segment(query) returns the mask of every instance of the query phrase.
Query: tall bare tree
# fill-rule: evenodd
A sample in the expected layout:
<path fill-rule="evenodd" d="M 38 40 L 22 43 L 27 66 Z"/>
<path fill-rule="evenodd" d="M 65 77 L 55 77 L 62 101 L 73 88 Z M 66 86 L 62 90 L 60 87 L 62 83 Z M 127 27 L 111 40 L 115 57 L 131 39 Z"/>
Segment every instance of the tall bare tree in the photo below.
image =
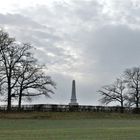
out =
<path fill-rule="evenodd" d="M 129 91 L 129 97 L 128 99 L 129 103 L 133 105 L 134 103 L 137 109 L 138 107 L 139 109 L 140 99 L 140 67 L 133 67 L 135 68 L 127 69 L 125 70 L 124 75 L 125 81 L 127 84 Z"/>
<path fill-rule="evenodd" d="M 100 103 L 107 104 L 108 104 L 112 102 L 119 102 L 121 107 L 121 110 L 123 113 L 124 103 L 125 102 L 127 98 L 126 91 L 126 85 L 122 79 L 117 79 L 113 84 L 105 86 L 103 86 L 101 90 L 98 91 L 101 95 L 102 96 L 100 100 L 102 102 Z"/>
<path fill-rule="evenodd" d="M 18 59 L 18 57 L 13 50 L 14 50 L 14 41 L 15 41 L 14 39 L 9 37 L 9 35 L 1 30 L 0 31 L 0 67 L 1 65 L 0 69 L 0 73 L 1 81 L 0 79 L 1 83 L 0 81 L 1 92 L 4 94 L 3 92 L 6 91 L 2 89 L 7 89 L 7 103 L 8 101 L 7 105 L 7 109 L 10 110 L 11 108 L 11 104 L 12 90 L 13 86 L 14 88 L 15 82 L 12 81 L 13 70 L 12 70 L 16 63 L 17 63 Z M 16 56 L 15 58 L 12 56 Z M 12 51 L 9 51 L 10 50 Z"/>
<path fill-rule="evenodd" d="M 0 56 L 1 62 L 0 60 L 1 69 L 0 67 L 1 76 L 3 77 L 3 81 L 4 85 L 2 86 L 6 86 L 7 88 L 7 110 L 11 111 L 11 99 L 14 94 L 12 94 L 14 91 L 14 89 L 18 80 L 18 78 L 16 79 L 14 79 L 15 69 L 17 69 L 17 66 L 18 68 L 23 58 L 27 56 L 25 55 L 28 55 L 28 51 L 27 53 L 29 47 L 31 46 L 27 44 L 23 44 L 21 45 L 17 44 L 14 42 L 13 42 L 11 43 L 6 46 L 6 45 L 4 46 L 0 46 Z M 0 83 L 2 84 L 2 82 Z M 8 41 L 8 38 L 7 39 Z"/>
<path fill-rule="evenodd" d="M 6 33 L 1 30 L 0 31 L 0 93 L 4 94 L 6 98 L 7 102 L 7 110 L 10 111 L 11 109 L 11 103 L 12 97 L 19 96 L 19 109 L 21 105 L 22 96 L 27 97 L 43 95 L 49 96 L 48 92 L 53 92 L 49 86 L 54 86 L 55 88 L 55 84 L 51 79 L 51 77 L 47 76 L 43 72 L 42 67 L 38 66 L 36 62 L 37 62 L 33 57 L 30 51 L 31 45 L 18 43 L 12 38 L 9 37 L 8 33 Z"/>
<path fill-rule="evenodd" d="M 51 77 L 46 75 L 44 71 L 43 73 L 43 66 L 38 65 L 36 60 L 32 57 L 31 58 L 31 54 L 29 54 L 27 58 L 26 56 L 26 60 L 22 61 L 22 62 L 18 70 L 15 75 L 15 78 L 18 79 L 17 86 L 17 92 L 16 96 L 20 97 L 19 98 L 18 103 L 18 107 L 20 110 L 21 106 L 22 98 L 32 98 L 32 97 L 44 95 L 45 96 L 50 97 L 49 93 L 54 93 L 53 90 L 54 87 L 55 89 L 55 83 L 56 82 L 52 81 Z"/>

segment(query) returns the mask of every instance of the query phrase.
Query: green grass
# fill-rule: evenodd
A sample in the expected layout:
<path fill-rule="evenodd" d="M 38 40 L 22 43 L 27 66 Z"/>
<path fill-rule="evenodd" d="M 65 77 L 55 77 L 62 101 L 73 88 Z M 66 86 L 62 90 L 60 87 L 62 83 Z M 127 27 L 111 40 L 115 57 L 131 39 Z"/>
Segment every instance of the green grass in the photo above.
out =
<path fill-rule="evenodd" d="M 69 112 L 61 113 L 63 112 L 41 113 L 34 112 L 32 113 L 0 113 L 0 140 L 140 140 L 140 115 L 126 114 L 117 114 L 113 113 L 111 114 L 107 113 L 103 113 L 75 112 Z"/>
<path fill-rule="evenodd" d="M 23 120 L 12 120 L 8 119 L 10 120 L 0 120 L 0 140 L 139 140 L 140 138 L 140 120 L 119 120 L 99 119 L 79 120 L 36 120 L 38 119 L 32 120 L 25 119 Z"/>

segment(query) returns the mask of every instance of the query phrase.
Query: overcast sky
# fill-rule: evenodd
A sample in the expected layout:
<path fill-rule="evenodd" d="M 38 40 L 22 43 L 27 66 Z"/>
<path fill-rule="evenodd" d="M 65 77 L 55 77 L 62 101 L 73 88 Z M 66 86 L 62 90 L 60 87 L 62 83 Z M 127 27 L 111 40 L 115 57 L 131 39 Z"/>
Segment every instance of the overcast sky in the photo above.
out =
<path fill-rule="evenodd" d="M 71 96 L 71 84 L 73 79 L 76 79 L 77 89 L 77 97 L 79 104 L 99 105 L 99 97 L 96 91 L 102 86 L 109 84 L 122 74 L 125 69 L 140 65 L 140 0 L 1 0 L 0 7 L 0 27 L 1 27 L 17 40 L 23 42 L 28 42 L 37 48 L 35 54 L 40 63 L 46 64 L 48 68 L 48 75 L 52 76 L 52 77 L 57 84 L 57 89 L 51 99 L 40 98 L 38 102 L 41 103 L 51 103 L 68 104 Z"/>

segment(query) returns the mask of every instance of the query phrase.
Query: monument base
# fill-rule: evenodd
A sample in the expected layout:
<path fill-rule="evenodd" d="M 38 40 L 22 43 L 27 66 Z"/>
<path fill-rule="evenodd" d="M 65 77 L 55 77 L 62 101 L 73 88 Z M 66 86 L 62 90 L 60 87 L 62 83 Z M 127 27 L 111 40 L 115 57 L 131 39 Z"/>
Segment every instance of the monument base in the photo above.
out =
<path fill-rule="evenodd" d="M 70 106 L 78 106 L 80 104 L 76 103 L 69 103 Z"/>

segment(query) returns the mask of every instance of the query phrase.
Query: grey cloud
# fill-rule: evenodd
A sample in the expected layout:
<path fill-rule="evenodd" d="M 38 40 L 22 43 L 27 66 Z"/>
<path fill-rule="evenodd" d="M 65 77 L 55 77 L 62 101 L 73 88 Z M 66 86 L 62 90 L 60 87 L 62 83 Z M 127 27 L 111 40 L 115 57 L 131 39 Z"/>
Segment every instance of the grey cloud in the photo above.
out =
<path fill-rule="evenodd" d="M 98 79 L 100 79 L 100 83 L 104 84 L 104 80 L 107 83 L 111 82 L 114 78 L 119 77 L 124 70 L 129 67 L 138 66 L 140 65 L 139 58 L 140 60 L 140 54 L 139 56 L 140 48 L 139 46 L 140 42 L 140 38 L 139 40 L 140 35 L 140 31 L 138 30 L 131 30 L 133 29 L 126 27 L 128 26 L 113 26 L 109 25 L 102 28 L 101 28 L 95 32 L 92 33 L 85 37 L 88 42 L 86 41 L 81 43 L 83 44 L 79 44 L 79 46 L 83 46 L 83 50 L 85 50 L 82 56 L 88 60 L 90 65 L 89 70 L 94 77 L 94 74 L 97 75 Z M 96 64 L 92 63 L 94 60 L 98 60 Z M 81 40 L 83 40 L 83 35 Z"/>
<path fill-rule="evenodd" d="M 45 28 L 45 26 L 41 25 L 38 23 L 29 18 L 19 14 L 12 14 L 8 13 L 10 14 L 0 14 L 0 22 L 1 20 L 0 24 L 11 25 L 15 26 L 15 25 L 20 27 L 20 26 L 24 27 L 39 28 Z"/>
<path fill-rule="evenodd" d="M 139 39 L 140 35 L 140 31 L 138 30 L 133 30 L 125 26 L 107 26 L 103 28 L 96 32 L 96 36 L 94 38 L 95 42 L 92 44 L 99 47 L 97 47 L 97 52 L 100 56 L 101 60 L 105 62 L 105 64 L 110 63 L 108 64 L 113 65 L 113 63 L 115 67 L 119 64 L 125 65 L 134 64 L 137 60 L 139 57 L 140 46 L 139 48 L 140 41 Z"/>
<path fill-rule="evenodd" d="M 80 1 L 76 1 L 74 2 L 75 4 L 74 15 L 75 15 L 84 21 L 92 21 L 90 20 L 94 19 L 94 17 L 100 16 L 102 12 L 102 5 L 98 2 L 94 0 L 92 1 L 87 1 L 89 2 L 85 1 L 82 1 L 82 5 Z"/>
<path fill-rule="evenodd" d="M 49 52 L 53 52 L 57 57 L 55 61 L 57 60 L 59 62 L 64 61 L 66 60 L 62 58 L 67 58 L 71 56 L 67 54 L 64 54 L 63 50 L 64 49 L 55 47 L 55 43 L 61 41 L 61 38 L 53 33 L 51 29 L 50 31 L 50 28 L 43 28 L 41 27 L 46 27 L 42 25 L 35 22 L 29 18 L 25 18 L 25 16 L 17 14 L 10 14 L 4 15 L 0 14 L 1 25 L 7 26 L 10 32 L 13 36 L 15 36 L 18 41 L 27 42 L 31 43 L 32 44 L 36 46 L 34 47 L 41 47 L 45 49 L 46 51 L 46 52 L 43 52 L 43 50 L 40 54 L 39 51 L 37 52 L 39 57 L 39 54 L 42 55 L 42 59 L 41 57 L 42 63 L 46 62 L 45 58 L 46 59 L 49 58 L 46 53 L 48 51 Z M 30 29 L 26 28 L 26 26 L 30 27 Z"/>

